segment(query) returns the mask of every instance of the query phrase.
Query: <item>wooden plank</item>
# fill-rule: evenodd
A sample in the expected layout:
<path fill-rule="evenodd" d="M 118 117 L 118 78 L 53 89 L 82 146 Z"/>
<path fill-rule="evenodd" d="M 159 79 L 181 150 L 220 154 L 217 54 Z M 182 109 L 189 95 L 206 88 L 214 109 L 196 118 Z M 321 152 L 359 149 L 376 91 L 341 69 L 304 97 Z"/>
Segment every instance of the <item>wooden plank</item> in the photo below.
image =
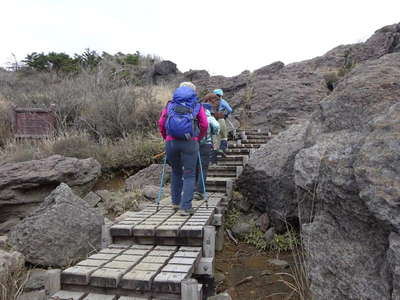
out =
<path fill-rule="evenodd" d="M 215 257 L 201 257 L 198 263 L 196 264 L 194 272 L 197 275 L 208 275 L 213 276 L 215 272 L 214 273 L 215 267 Z"/>
<path fill-rule="evenodd" d="M 128 255 L 122 254 L 113 259 L 113 261 L 121 261 L 132 262 L 136 262 L 142 259 L 143 256 L 137 255 Z"/>
<path fill-rule="evenodd" d="M 216 236 L 215 227 L 213 226 L 205 226 L 204 229 L 203 248 L 203 257 L 213 257 L 215 254 L 215 234 Z"/>
<path fill-rule="evenodd" d="M 69 291 L 61 290 L 54 294 L 50 299 L 51 300 L 81 300 L 85 297 L 86 293 L 82 292 L 73 291 Z"/>
<path fill-rule="evenodd" d="M 90 293 L 82 300 L 116 300 L 117 298 L 117 296 L 115 295 L 107 295 L 94 293 Z"/>
<path fill-rule="evenodd" d="M 104 268 L 104 267 L 97 270 L 90 275 L 90 285 L 93 286 L 107 288 L 117 288 L 118 285 L 121 277 L 123 276 L 123 274 L 127 272 L 127 269 L 112 269 Z"/>
<path fill-rule="evenodd" d="M 95 259 L 106 260 L 110 260 L 116 257 L 118 255 L 116 254 L 99 253 L 89 256 L 90 259 Z"/>
<path fill-rule="evenodd" d="M 165 272 L 161 272 L 154 278 L 153 283 L 153 291 L 157 293 L 174 293 L 178 294 L 181 293 L 181 282 L 189 276 L 185 273 L 177 273 Z M 187 299 L 191 299 L 189 298 L 184 298 Z"/>
<path fill-rule="evenodd" d="M 103 260 L 91 259 L 87 259 L 78 263 L 77 266 L 97 267 L 101 267 L 102 266 L 108 262 L 110 261 L 108 260 Z"/>
<path fill-rule="evenodd" d="M 98 268 L 99 267 L 78 266 L 74 266 L 62 271 L 61 276 L 61 283 L 64 284 L 86 285 L 90 284 L 89 283 L 90 274 L 97 270 Z"/>
<path fill-rule="evenodd" d="M 140 262 L 131 270 L 134 271 L 138 270 L 143 271 L 160 271 L 163 266 L 163 264 L 161 263 L 148 263 Z"/>
<path fill-rule="evenodd" d="M 120 287 L 124 289 L 134 290 L 139 291 L 151 291 L 151 285 L 153 278 L 157 275 L 157 271 L 147 271 L 135 270 L 131 270 L 123 276 L 120 282 Z"/>
<path fill-rule="evenodd" d="M 182 299 L 200 300 L 199 295 L 198 288 L 198 284 L 197 280 L 191 278 L 189 279 L 183 280 L 181 286 L 181 291 Z"/>

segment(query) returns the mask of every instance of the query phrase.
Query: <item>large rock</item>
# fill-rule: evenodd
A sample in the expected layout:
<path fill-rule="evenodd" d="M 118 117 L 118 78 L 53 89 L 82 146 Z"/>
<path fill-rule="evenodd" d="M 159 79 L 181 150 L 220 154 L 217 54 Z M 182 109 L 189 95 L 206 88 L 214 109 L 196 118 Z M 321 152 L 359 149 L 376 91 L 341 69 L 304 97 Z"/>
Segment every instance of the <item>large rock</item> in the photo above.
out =
<path fill-rule="evenodd" d="M 54 155 L 45 159 L 14 163 L 8 163 L 0 166 L 0 224 L 11 219 L 16 219 L 24 217 L 32 213 L 51 191 L 55 189 L 61 182 L 66 182 L 78 195 L 83 195 L 89 191 L 95 183 L 101 172 L 101 165 L 94 159 L 81 159 L 65 157 L 58 155 Z M 9 229 L 8 225 L 5 230 Z"/>
<path fill-rule="evenodd" d="M 16 249 L 25 255 L 26 261 L 36 265 L 61 267 L 69 265 L 73 262 L 86 257 L 89 253 L 95 249 L 99 249 L 101 244 L 101 227 L 104 223 L 104 218 L 101 216 L 83 200 L 73 193 L 73 191 L 65 184 L 60 184 L 45 200 L 35 212 L 12 229 L 9 236 L 9 243 Z"/>
<path fill-rule="evenodd" d="M 399 274 L 400 257 L 398 252 L 400 224 L 400 102 L 400 86 L 397 81 L 400 76 L 400 52 L 386 55 L 376 60 L 371 60 L 354 68 L 338 85 L 330 96 L 322 101 L 308 128 L 305 142 L 306 148 L 297 154 L 295 164 L 295 181 L 299 190 L 303 191 L 309 188 L 314 188 L 314 195 L 308 199 L 316 209 L 316 214 L 312 222 L 303 225 L 303 236 L 309 255 L 308 267 L 311 280 L 311 289 L 316 300 L 329 299 L 335 300 L 366 299 L 399 299 L 400 291 L 398 282 Z"/>
<path fill-rule="evenodd" d="M 281 222 L 298 217 L 297 207 L 296 191 L 293 172 L 295 155 L 304 147 L 304 143 L 308 121 L 305 121 L 297 125 L 294 125 L 287 130 L 283 132 L 253 153 L 244 171 L 237 182 L 237 185 L 240 191 L 259 211 L 268 213 L 274 226 L 280 231 L 287 227 Z"/>
<path fill-rule="evenodd" d="M 160 185 L 161 177 L 163 166 L 162 164 L 153 164 L 148 167 L 129 177 L 125 182 L 127 191 L 132 191 L 143 188 L 148 185 L 158 186 Z M 169 183 L 171 176 L 171 167 L 168 165 L 166 165 L 164 176 L 164 183 Z"/>

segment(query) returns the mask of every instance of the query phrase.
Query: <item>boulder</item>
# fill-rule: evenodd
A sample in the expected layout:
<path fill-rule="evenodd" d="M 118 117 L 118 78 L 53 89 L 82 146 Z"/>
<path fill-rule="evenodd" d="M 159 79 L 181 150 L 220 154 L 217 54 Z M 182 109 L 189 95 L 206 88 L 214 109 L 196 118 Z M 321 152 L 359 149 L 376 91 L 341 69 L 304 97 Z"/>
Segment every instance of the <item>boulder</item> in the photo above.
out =
<path fill-rule="evenodd" d="M 239 222 L 239 223 L 233 225 L 231 229 L 234 234 L 238 236 L 244 235 L 250 233 L 252 229 L 252 225 L 248 223 L 243 222 Z"/>
<path fill-rule="evenodd" d="M 305 142 L 306 147 L 297 154 L 295 164 L 295 182 L 301 196 L 306 189 L 313 189 L 313 196 L 307 199 L 314 202 L 308 206 L 315 208 L 315 216 L 303 225 L 303 240 L 309 255 L 308 268 L 310 276 L 313 299 L 319 300 L 326 299 L 340 300 L 361 299 L 399 299 L 398 268 L 400 261 L 397 249 L 399 239 L 397 234 L 400 229 L 400 163 L 400 103 L 400 86 L 397 81 L 400 76 L 400 53 L 392 53 L 356 66 L 337 86 L 333 92 L 321 102 L 320 107 L 315 113 L 308 127 Z"/>
<path fill-rule="evenodd" d="M 49 195 L 35 212 L 12 229 L 9 235 L 9 243 L 17 250 L 24 254 L 27 262 L 37 265 L 62 267 L 70 265 L 73 262 L 86 257 L 91 252 L 95 249 L 99 249 L 101 244 L 101 228 L 104 223 L 104 218 L 100 215 L 83 200 L 73 193 L 73 191 L 66 184 L 62 183 Z"/>
<path fill-rule="evenodd" d="M 101 166 L 94 158 L 80 159 L 54 155 L 44 159 L 28 161 L 16 163 L 7 163 L 0 166 L 0 223 L 4 223 L 11 219 L 20 219 L 32 213 L 47 196 L 62 182 L 68 184 L 78 195 L 85 195 L 94 185 L 101 172 Z M 10 226 L 6 226 L 4 230 L 9 230 Z"/>
<path fill-rule="evenodd" d="M 298 152 L 303 149 L 308 121 L 305 121 L 297 125 L 292 126 L 258 149 L 251 156 L 249 161 L 242 174 L 237 181 L 237 186 L 239 190 L 257 210 L 268 213 L 272 224 L 279 231 L 283 231 L 286 227 L 283 223 L 297 218 L 298 214 L 297 207 L 296 188 L 294 180 L 293 172 L 295 157 Z"/>
<path fill-rule="evenodd" d="M 275 229 L 276 228 L 272 227 L 270 228 L 265 232 L 264 237 L 265 241 L 269 243 L 274 239 L 275 233 Z"/>
<path fill-rule="evenodd" d="M 166 61 L 162 61 L 154 65 L 154 75 L 166 75 L 175 74 L 178 72 L 177 65 L 174 63 L 170 61 L 164 60 Z"/>
<path fill-rule="evenodd" d="M 100 201 L 97 203 L 96 210 L 103 215 L 107 215 L 115 217 L 120 215 L 129 210 L 137 211 L 140 210 L 142 199 L 143 201 L 143 192 L 139 190 L 135 190 L 130 192 L 120 191 L 96 190 L 98 191 L 93 192 L 96 196 L 100 198 Z"/>
<path fill-rule="evenodd" d="M 160 187 L 159 186 L 151 185 L 147 185 L 143 187 L 142 191 L 143 195 L 147 200 L 151 200 L 152 201 L 156 199 L 157 199 L 160 189 Z M 164 190 L 163 197 L 165 197 L 165 191 Z"/>
<path fill-rule="evenodd" d="M 125 182 L 126 190 L 129 191 L 133 191 L 138 189 L 142 189 L 144 186 L 148 185 L 159 186 L 160 184 L 161 177 L 163 166 L 162 164 L 153 164 L 148 167 L 129 177 Z M 165 184 L 169 182 L 171 177 L 171 167 L 168 165 L 166 165 L 164 176 L 164 180 Z"/>

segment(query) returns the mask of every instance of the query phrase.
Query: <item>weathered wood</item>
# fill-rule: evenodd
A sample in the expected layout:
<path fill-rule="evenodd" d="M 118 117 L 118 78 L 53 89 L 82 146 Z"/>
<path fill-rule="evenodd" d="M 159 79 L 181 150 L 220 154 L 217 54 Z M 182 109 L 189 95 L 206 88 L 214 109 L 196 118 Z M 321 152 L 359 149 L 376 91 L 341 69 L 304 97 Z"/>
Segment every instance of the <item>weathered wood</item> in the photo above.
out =
<path fill-rule="evenodd" d="M 222 222 L 221 225 L 216 227 L 216 233 L 215 250 L 217 251 L 221 251 L 223 250 L 225 237 L 224 234 L 224 226 Z"/>
<path fill-rule="evenodd" d="M 194 273 L 197 275 L 207 275 L 212 276 L 214 275 L 215 263 L 215 257 L 201 257 L 194 271 Z"/>
<path fill-rule="evenodd" d="M 46 292 L 50 295 L 52 295 L 61 290 L 61 270 L 59 269 L 51 269 L 53 270 L 48 270 L 47 273 L 48 278 L 45 283 L 45 288 Z"/>
<path fill-rule="evenodd" d="M 87 285 L 89 284 L 89 275 L 98 269 L 98 267 L 76 266 L 74 266 L 62 271 L 61 276 L 61 282 L 66 284 Z"/>
<path fill-rule="evenodd" d="M 182 297 L 183 300 L 200 300 L 199 297 L 198 284 L 197 280 L 191 278 L 182 281 L 181 293 Z"/>
<path fill-rule="evenodd" d="M 81 300 L 85 297 L 86 293 L 82 292 L 70 291 L 61 290 L 54 294 L 50 299 L 51 300 Z"/>
<path fill-rule="evenodd" d="M 90 285 L 93 286 L 101 287 L 106 288 L 115 288 L 118 286 L 120 279 L 123 275 L 123 274 L 127 272 L 127 269 L 112 269 L 104 268 L 104 267 L 97 270 L 90 275 Z"/>
<path fill-rule="evenodd" d="M 215 237 L 216 233 L 215 231 L 215 227 L 211 226 L 205 226 L 204 229 L 203 248 L 203 257 L 213 257 L 215 254 Z"/>
<path fill-rule="evenodd" d="M 110 230 L 111 227 L 110 224 L 106 224 L 102 226 L 101 237 L 101 247 L 102 249 L 108 247 L 111 243 L 112 245 L 112 238 Z"/>

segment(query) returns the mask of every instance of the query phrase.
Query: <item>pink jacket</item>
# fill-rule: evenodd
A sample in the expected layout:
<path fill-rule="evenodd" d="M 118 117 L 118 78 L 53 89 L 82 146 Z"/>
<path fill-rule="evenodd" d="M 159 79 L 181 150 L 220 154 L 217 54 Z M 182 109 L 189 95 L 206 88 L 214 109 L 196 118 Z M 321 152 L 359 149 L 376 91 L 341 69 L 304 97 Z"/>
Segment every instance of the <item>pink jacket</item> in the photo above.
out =
<path fill-rule="evenodd" d="M 200 131 L 199 136 L 191 138 L 193 139 L 191 140 L 200 140 L 207 134 L 208 124 L 207 116 L 206 115 L 203 106 L 201 106 L 197 118 L 199 125 L 199 127 Z M 169 141 L 174 140 L 176 139 L 171 136 L 167 135 L 166 127 L 165 125 L 167 117 L 167 108 L 165 107 L 162 112 L 158 124 L 159 122 L 159 129 L 162 136 L 164 140 Z"/>

